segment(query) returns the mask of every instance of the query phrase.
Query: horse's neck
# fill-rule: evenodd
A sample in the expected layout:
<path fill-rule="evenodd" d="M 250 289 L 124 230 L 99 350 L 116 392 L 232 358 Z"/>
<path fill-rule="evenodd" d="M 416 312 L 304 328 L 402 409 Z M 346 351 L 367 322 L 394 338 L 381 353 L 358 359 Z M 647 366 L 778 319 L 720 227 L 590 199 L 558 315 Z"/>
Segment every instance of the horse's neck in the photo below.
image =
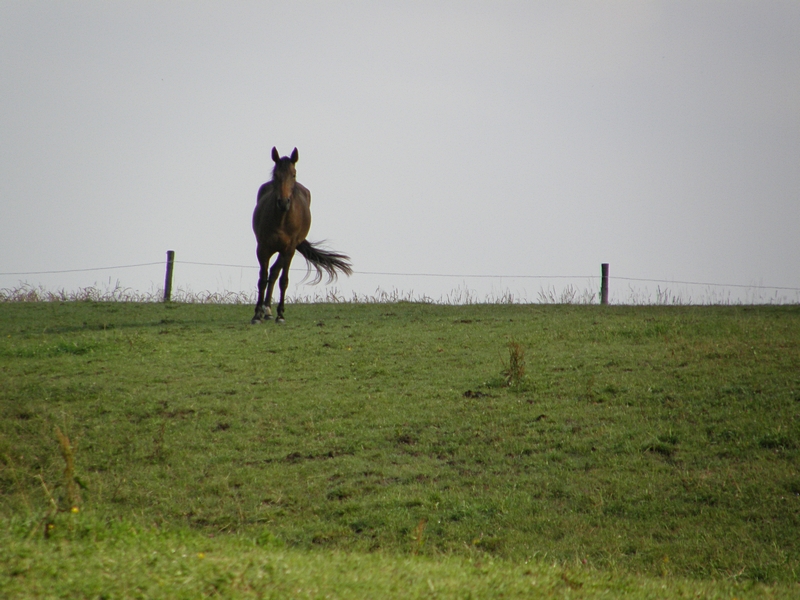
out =
<path fill-rule="evenodd" d="M 295 186 L 293 196 L 300 197 L 304 200 L 310 205 L 311 199 L 310 191 L 304 186 L 298 182 L 295 182 Z"/>
<path fill-rule="evenodd" d="M 273 181 L 269 181 L 261 185 L 257 193 L 257 202 L 260 202 L 266 195 L 270 193 L 273 188 Z"/>

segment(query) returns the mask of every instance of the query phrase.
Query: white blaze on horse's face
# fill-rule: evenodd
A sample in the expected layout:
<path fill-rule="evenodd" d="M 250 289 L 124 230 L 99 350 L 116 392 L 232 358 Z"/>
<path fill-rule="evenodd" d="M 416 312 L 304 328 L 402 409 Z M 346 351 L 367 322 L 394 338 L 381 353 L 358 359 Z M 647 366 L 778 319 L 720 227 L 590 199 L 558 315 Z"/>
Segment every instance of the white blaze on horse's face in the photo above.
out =
<path fill-rule="evenodd" d="M 296 179 L 296 169 L 295 165 L 298 159 L 298 152 L 296 148 L 293 151 L 291 157 L 280 157 L 277 149 L 273 146 L 272 155 L 275 166 L 273 172 L 273 179 L 279 184 L 278 196 L 276 200 L 278 208 L 285 213 L 289 210 L 292 195 Z"/>

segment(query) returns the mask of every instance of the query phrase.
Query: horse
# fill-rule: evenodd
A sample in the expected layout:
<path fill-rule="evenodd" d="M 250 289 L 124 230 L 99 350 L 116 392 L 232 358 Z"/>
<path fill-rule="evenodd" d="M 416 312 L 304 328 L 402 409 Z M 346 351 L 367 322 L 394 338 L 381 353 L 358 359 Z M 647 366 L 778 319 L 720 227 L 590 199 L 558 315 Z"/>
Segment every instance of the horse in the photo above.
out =
<path fill-rule="evenodd" d="M 274 146 L 271 157 L 275 163 L 271 180 L 260 186 L 252 219 L 252 225 L 257 243 L 256 254 L 259 262 L 258 297 L 251 323 L 255 324 L 272 319 L 272 294 L 277 280 L 280 287 L 280 299 L 277 309 L 277 323 L 285 323 L 284 312 L 285 294 L 288 286 L 290 266 L 296 250 L 302 255 L 310 266 L 317 270 L 312 285 L 322 281 L 323 271 L 328 274 L 328 283 L 336 279 L 338 271 L 351 276 L 352 268 L 349 256 L 320 248 L 319 244 L 311 243 L 306 238 L 311 224 L 310 191 L 296 180 L 296 165 L 299 157 L 296 147 L 290 157 L 281 157 Z M 276 252 L 278 255 L 267 276 L 267 269 L 270 259 Z"/>

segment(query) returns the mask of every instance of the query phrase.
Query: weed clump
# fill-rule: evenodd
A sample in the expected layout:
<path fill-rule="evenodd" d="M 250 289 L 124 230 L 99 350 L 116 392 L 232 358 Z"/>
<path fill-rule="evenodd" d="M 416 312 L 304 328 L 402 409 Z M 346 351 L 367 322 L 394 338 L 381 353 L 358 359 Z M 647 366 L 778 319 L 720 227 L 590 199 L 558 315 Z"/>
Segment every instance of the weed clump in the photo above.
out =
<path fill-rule="evenodd" d="M 62 431 L 59 427 L 55 427 L 55 432 L 58 440 L 61 453 L 65 463 L 64 476 L 65 492 L 67 505 L 72 508 L 77 508 L 80 500 L 77 488 L 77 482 L 75 474 L 75 467 L 74 458 L 76 447 Z"/>
<path fill-rule="evenodd" d="M 505 379 L 505 385 L 508 387 L 517 387 L 521 385 L 525 377 L 525 350 L 523 346 L 515 340 L 511 340 L 508 344 L 509 356 L 509 361 L 507 367 L 502 373 Z"/>

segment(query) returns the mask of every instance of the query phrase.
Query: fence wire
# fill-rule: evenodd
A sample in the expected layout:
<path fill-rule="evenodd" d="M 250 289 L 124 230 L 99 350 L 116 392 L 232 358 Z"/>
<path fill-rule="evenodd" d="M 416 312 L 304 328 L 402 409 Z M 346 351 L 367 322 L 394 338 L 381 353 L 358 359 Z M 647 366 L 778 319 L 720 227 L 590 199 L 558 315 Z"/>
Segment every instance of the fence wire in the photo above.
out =
<path fill-rule="evenodd" d="M 526 275 L 419 273 L 367 271 L 353 271 L 353 274 L 377 276 L 416 277 L 475 279 L 538 279 L 542 280 L 565 279 L 598 279 L 599 275 Z M 613 280 L 652 283 L 661 283 L 673 285 L 685 285 L 730 288 L 757 289 L 775 290 L 800 292 L 800 287 L 760 285 L 687 281 L 616 276 L 609 275 L 609 280 Z M 164 261 L 152 262 L 123 265 L 74 269 L 19 272 L 0 272 L 0 276 L 21 276 L 70 273 L 125 269 L 159 265 L 165 265 Z M 259 269 L 254 265 L 247 265 L 174 260 L 175 264 L 232 268 Z M 305 271 L 304 269 L 296 268 L 291 270 L 297 272 Z"/>

